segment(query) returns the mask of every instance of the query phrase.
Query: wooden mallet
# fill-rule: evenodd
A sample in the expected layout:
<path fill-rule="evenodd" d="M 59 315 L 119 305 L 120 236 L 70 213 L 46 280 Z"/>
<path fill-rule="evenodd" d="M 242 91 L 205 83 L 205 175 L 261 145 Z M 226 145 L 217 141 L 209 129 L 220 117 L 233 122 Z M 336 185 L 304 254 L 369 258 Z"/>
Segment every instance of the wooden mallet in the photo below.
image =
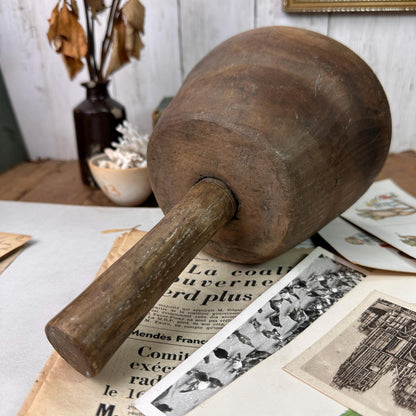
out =
<path fill-rule="evenodd" d="M 245 32 L 224 42 L 206 56 L 192 71 L 158 122 L 149 144 L 148 163 L 152 186 L 159 205 L 166 214 L 162 221 L 62 311 L 46 325 L 47 337 L 60 355 L 82 374 L 89 376 L 97 374 L 121 344 L 141 321 L 195 255 L 202 249 L 222 259 L 243 263 L 262 262 L 286 251 L 313 234 L 356 201 L 375 179 L 387 156 L 391 133 L 391 121 L 388 103 L 380 83 L 370 68 L 348 48 L 325 36 L 301 29 L 282 27 L 268 27 Z"/>

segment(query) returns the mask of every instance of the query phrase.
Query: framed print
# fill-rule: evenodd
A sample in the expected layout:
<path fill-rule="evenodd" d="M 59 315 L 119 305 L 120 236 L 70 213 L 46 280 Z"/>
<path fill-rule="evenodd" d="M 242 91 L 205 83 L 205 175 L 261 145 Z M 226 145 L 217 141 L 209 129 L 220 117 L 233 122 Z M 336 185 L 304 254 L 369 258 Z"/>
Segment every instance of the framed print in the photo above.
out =
<path fill-rule="evenodd" d="M 390 0 L 368 0 L 370 1 L 362 0 L 351 1 L 349 0 L 283 0 L 283 10 L 286 12 L 298 13 L 307 12 L 412 12 L 416 11 L 416 1 L 408 0 L 398 0 L 394 1 Z"/>

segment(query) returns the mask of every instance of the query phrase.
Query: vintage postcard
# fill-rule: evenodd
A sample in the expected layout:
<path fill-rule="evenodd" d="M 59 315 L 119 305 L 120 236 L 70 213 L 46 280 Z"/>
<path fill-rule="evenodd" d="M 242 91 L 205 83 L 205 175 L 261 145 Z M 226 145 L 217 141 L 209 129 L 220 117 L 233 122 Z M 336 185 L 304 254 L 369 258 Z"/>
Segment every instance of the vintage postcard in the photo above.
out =
<path fill-rule="evenodd" d="M 377 269 L 394 271 L 412 273 L 416 273 L 416 261 L 388 244 L 354 226 L 350 223 L 339 217 L 331 222 L 319 231 L 319 234 L 341 255 L 353 263 L 366 267 Z"/>
<path fill-rule="evenodd" d="M 373 235 L 412 257 L 416 259 L 416 198 L 410 195 L 397 186 L 393 181 L 387 179 L 381 181 L 375 182 L 363 196 L 351 207 L 341 215 L 344 218 Z"/>
<path fill-rule="evenodd" d="M 410 416 L 416 413 L 416 308 L 414 304 L 409 304 L 379 292 L 374 291 L 354 310 L 320 340 L 286 366 L 285 370 L 328 396 L 359 413 L 368 416 Z"/>
<path fill-rule="evenodd" d="M 179 416 L 185 414 L 240 376 L 286 345 L 360 282 L 366 276 L 362 271 L 319 247 L 241 313 L 191 356 L 135 402 L 136 407 L 148 416 L 159 415 Z"/>

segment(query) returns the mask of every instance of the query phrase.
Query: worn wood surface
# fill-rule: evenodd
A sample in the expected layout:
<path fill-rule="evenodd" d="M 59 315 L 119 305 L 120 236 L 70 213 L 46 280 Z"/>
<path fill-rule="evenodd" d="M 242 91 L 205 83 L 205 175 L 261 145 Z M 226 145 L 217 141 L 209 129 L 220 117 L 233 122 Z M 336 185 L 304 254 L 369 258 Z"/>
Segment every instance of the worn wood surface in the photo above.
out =
<path fill-rule="evenodd" d="M 253 28 L 255 21 L 255 0 L 212 0 L 208 1 L 204 0 L 180 0 L 180 17 L 182 61 L 182 76 L 185 77 L 197 63 L 201 59 L 212 49 L 228 38 L 242 32 Z"/>
<path fill-rule="evenodd" d="M 416 197 L 416 152 L 412 151 L 405 152 L 389 155 L 381 171 L 376 180 L 386 179 L 389 178 L 393 180 L 407 192 Z"/>
<path fill-rule="evenodd" d="M 346 209 L 365 192 L 380 170 L 389 149 L 391 129 L 389 106 L 382 88 L 371 69 L 355 54 L 339 43 L 317 33 L 289 27 L 270 27 L 257 29 L 237 35 L 218 46 L 191 71 L 179 92 L 159 119 L 149 144 L 148 155 L 149 175 L 158 203 L 165 212 L 175 205 L 193 184 L 202 177 L 214 177 L 226 183 L 235 194 L 239 204 L 236 220 L 228 223 L 205 248 L 209 253 L 228 261 L 250 263 L 262 262 L 288 250 L 314 233 Z"/>
<path fill-rule="evenodd" d="M 111 266 L 81 294 L 62 311 L 47 324 L 46 331 L 49 340 L 62 357 L 76 369 L 86 376 L 92 376 L 98 373 L 116 350 L 152 308 L 190 261 L 223 225 L 232 218 L 236 210 L 235 199 L 226 187 L 218 181 L 211 179 L 204 179 L 192 187 L 182 201 L 164 217 L 162 221 Z"/>
<path fill-rule="evenodd" d="M 24 162 L 7 171 L 0 175 L 0 199 L 33 202 L 55 203 L 64 204 L 106 206 L 117 206 L 115 203 L 108 199 L 100 189 L 88 187 L 82 183 L 79 171 L 78 161 L 68 161 L 45 160 L 34 162 Z M 142 206 L 153 207 L 157 205 L 153 193 L 149 198 Z"/>
<path fill-rule="evenodd" d="M 415 92 L 416 78 L 414 69 L 416 62 L 414 53 L 416 41 L 415 13 L 403 14 L 399 17 L 386 14 L 345 14 L 330 14 L 328 32 L 335 39 L 349 47 L 367 61 L 382 83 L 390 103 L 393 125 L 392 148 L 395 152 L 399 152 L 411 149 L 416 151 L 416 132 L 415 121 L 411 109 L 416 108 L 416 96 Z M 363 41 L 363 39 L 373 39 L 374 41 Z M 395 36 L 390 36 L 394 30 Z"/>

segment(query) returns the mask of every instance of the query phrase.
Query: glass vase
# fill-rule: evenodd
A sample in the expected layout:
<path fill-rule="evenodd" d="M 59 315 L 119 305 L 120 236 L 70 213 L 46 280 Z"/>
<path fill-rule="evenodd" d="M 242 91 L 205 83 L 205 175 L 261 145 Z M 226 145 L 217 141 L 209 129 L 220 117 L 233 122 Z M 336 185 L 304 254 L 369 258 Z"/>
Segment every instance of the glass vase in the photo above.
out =
<path fill-rule="evenodd" d="M 88 165 L 88 159 L 97 154 L 103 152 L 104 148 L 110 147 L 112 141 L 117 141 L 121 134 L 116 131 L 116 127 L 126 119 L 126 112 L 124 106 L 110 97 L 108 90 L 108 81 L 104 82 L 90 82 L 81 84 L 86 88 L 86 99 L 76 106 L 73 111 L 76 135 L 78 155 L 82 182 L 87 185 L 93 187 L 97 186 L 93 178 Z"/>

